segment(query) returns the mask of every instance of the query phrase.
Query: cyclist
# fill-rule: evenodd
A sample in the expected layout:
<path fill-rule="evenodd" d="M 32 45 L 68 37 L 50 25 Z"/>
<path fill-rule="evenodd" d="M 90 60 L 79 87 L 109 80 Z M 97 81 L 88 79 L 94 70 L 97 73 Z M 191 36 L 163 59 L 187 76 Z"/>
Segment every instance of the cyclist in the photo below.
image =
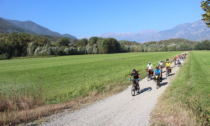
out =
<path fill-rule="evenodd" d="M 179 57 L 177 60 L 177 64 L 180 65 L 181 65 L 181 61 Z"/>
<path fill-rule="evenodd" d="M 152 70 L 152 66 L 153 67 L 151 63 L 152 62 L 148 62 L 147 69 Z"/>
<path fill-rule="evenodd" d="M 139 86 L 140 75 L 136 69 L 133 69 L 131 74 L 130 77 L 130 81 L 132 76 L 133 78 L 133 83 L 137 83 L 138 88 Z"/>
<path fill-rule="evenodd" d="M 147 68 L 148 76 L 149 78 L 149 74 L 153 73 L 153 67 L 151 63 L 152 62 L 148 62 Z"/>
<path fill-rule="evenodd" d="M 167 61 L 166 64 L 166 71 L 167 73 L 168 69 L 170 70 L 169 73 L 171 73 L 171 70 L 170 65 L 171 65 L 169 61 Z"/>
<path fill-rule="evenodd" d="M 159 62 L 159 66 L 162 71 L 163 65 L 163 61 L 162 60 Z"/>
<path fill-rule="evenodd" d="M 166 63 L 166 67 L 170 67 L 170 62 L 168 60 Z"/>
<path fill-rule="evenodd" d="M 158 76 L 159 79 L 160 77 L 160 83 L 162 80 L 162 73 L 161 69 L 157 66 L 155 70 L 154 71 L 154 76 Z"/>

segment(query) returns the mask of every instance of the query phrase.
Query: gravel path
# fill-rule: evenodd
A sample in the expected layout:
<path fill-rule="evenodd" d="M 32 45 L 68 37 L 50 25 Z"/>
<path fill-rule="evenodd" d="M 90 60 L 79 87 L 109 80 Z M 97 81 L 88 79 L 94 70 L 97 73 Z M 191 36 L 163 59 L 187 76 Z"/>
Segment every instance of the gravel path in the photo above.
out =
<path fill-rule="evenodd" d="M 178 71 L 179 67 L 175 66 L 172 70 L 171 76 L 170 76 L 166 78 L 165 76 L 165 72 L 163 73 L 163 77 L 164 79 L 161 84 L 162 86 L 158 89 L 156 89 L 156 85 L 154 81 L 153 80 L 147 81 L 147 78 L 144 78 L 144 79 L 140 81 L 141 93 L 136 95 L 137 96 L 131 96 L 131 87 L 130 85 L 127 89 L 120 93 L 112 96 L 103 100 L 97 102 L 85 108 L 71 112 L 60 115 L 52 116 L 49 122 L 44 123 L 41 125 L 46 126 L 147 126 L 149 123 L 150 118 L 150 114 L 152 111 L 157 102 L 158 97 L 163 93 L 166 88 L 170 83 L 176 72 Z M 162 70 L 165 71 L 165 69 Z"/>

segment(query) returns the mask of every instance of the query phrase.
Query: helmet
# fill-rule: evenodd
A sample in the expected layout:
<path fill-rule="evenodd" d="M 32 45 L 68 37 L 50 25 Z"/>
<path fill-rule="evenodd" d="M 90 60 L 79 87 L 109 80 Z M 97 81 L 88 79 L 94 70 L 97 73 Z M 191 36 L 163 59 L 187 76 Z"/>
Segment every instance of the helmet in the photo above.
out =
<path fill-rule="evenodd" d="M 134 69 L 131 71 L 135 72 L 137 70 Z"/>
<path fill-rule="evenodd" d="M 148 62 L 149 65 L 151 62 Z"/>

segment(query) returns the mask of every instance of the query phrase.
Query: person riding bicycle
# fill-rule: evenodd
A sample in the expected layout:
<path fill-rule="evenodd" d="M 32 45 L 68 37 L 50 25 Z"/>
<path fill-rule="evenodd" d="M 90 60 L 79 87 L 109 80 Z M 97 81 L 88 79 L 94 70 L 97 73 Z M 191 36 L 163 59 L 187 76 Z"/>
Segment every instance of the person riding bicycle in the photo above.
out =
<path fill-rule="evenodd" d="M 152 62 L 148 62 L 147 69 L 148 75 L 149 77 L 149 74 L 153 72 L 153 67 L 151 63 Z"/>
<path fill-rule="evenodd" d="M 166 64 L 166 68 L 167 72 L 169 68 L 170 70 L 170 74 L 171 72 L 171 70 L 170 65 L 171 65 L 169 61 L 167 61 Z"/>
<path fill-rule="evenodd" d="M 132 76 L 133 78 L 133 83 L 137 82 L 137 86 L 139 86 L 139 83 L 138 83 L 140 80 L 140 75 L 136 69 L 133 69 L 131 74 L 130 77 L 130 81 Z"/>
<path fill-rule="evenodd" d="M 166 62 L 166 67 L 170 67 L 170 65 L 171 65 L 169 61 Z"/>
<path fill-rule="evenodd" d="M 181 61 L 179 57 L 177 60 L 177 64 L 180 65 L 181 65 Z"/>
<path fill-rule="evenodd" d="M 162 59 L 159 63 L 159 66 L 162 70 L 163 66 L 163 63 Z"/>
<path fill-rule="evenodd" d="M 160 77 L 160 83 L 162 80 L 162 73 L 161 69 L 157 66 L 155 70 L 154 71 L 154 76 L 158 76 L 159 79 Z M 156 79 L 157 79 L 157 78 L 156 77 Z"/>

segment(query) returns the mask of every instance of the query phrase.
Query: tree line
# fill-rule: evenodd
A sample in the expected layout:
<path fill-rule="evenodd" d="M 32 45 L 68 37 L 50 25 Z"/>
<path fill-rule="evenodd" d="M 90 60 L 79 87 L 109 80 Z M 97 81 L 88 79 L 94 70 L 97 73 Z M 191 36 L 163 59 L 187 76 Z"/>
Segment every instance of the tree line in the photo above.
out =
<path fill-rule="evenodd" d="M 197 50 L 210 49 L 210 41 L 195 42 L 183 39 L 173 39 L 158 41 L 159 42 L 153 41 L 145 43 L 138 43 L 134 41 L 119 41 L 113 38 L 92 37 L 88 39 L 81 39 L 79 40 L 61 37 L 50 36 L 44 35 L 37 35 L 25 33 L 18 33 L 14 32 L 7 34 L 0 34 L 0 59 L 8 59 L 12 57 L 31 56 L 37 56 L 60 55 L 67 55 L 90 54 L 105 54 L 110 53 L 133 52 L 145 52 L 168 51 L 192 50 L 197 49 Z"/>

